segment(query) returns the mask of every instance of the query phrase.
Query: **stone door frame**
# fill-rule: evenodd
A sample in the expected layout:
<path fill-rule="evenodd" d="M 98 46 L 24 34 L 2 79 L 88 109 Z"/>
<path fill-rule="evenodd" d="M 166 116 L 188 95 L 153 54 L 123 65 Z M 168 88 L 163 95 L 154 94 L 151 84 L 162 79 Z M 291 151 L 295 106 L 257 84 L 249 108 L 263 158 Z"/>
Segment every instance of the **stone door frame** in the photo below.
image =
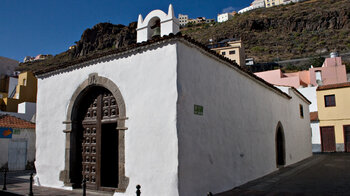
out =
<path fill-rule="evenodd" d="M 70 156 L 71 148 L 71 136 L 72 128 L 75 123 L 79 123 L 73 120 L 74 116 L 73 116 L 77 111 L 77 107 L 78 103 L 81 99 L 82 94 L 90 87 L 95 86 L 99 86 L 105 88 L 111 92 L 116 100 L 119 110 L 119 116 L 117 119 L 117 130 L 119 134 L 119 158 L 118 162 L 119 166 L 119 179 L 118 188 L 113 188 L 113 191 L 120 192 L 125 192 L 127 187 L 129 183 L 129 178 L 125 176 L 125 130 L 128 130 L 125 126 L 125 120 L 127 120 L 126 114 L 125 103 L 121 93 L 117 85 L 107 78 L 99 76 L 97 73 L 93 73 L 76 89 L 71 98 L 68 106 L 67 111 L 66 121 L 62 123 L 66 125 L 66 129 L 63 131 L 66 135 L 65 156 L 65 166 L 64 170 L 60 172 L 60 181 L 64 182 L 65 186 L 72 186 L 71 177 L 71 166 L 70 164 L 71 160 Z"/>

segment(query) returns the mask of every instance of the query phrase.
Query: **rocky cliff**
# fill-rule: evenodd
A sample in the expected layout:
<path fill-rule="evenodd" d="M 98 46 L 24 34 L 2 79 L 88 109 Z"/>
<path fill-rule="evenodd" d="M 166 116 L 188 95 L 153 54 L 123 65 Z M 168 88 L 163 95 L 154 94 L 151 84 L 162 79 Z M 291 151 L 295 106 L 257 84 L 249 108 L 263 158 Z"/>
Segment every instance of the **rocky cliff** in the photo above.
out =
<path fill-rule="evenodd" d="M 136 42 L 136 29 L 138 23 L 134 22 L 129 24 L 129 26 L 120 25 L 115 25 L 108 23 L 100 23 L 94 26 L 93 28 L 85 30 L 82 35 L 80 40 L 76 43 L 76 47 L 70 51 L 73 55 L 75 57 L 83 56 L 88 54 L 97 50 L 101 50 L 113 48 L 118 48 L 126 46 Z"/>

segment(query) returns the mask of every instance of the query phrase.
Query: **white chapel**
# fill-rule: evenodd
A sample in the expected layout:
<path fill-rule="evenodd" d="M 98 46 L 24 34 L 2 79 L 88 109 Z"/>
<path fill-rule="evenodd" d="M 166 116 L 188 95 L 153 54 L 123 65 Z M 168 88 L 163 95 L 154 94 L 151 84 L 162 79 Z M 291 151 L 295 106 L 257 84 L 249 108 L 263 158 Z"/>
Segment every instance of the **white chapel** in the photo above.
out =
<path fill-rule="evenodd" d="M 88 191 L 100 191 L 112 193 L 116 196 L 135 196 L 136 185 L 141 185 L 142 195 L 167 196 L 203 196 L 210 191 L 214 193 L 223 192 L 311 156 L 311 137 L 309 113 L 309 101 L 295 89 L 284 87 L 277 88 L 243 69 L 231 60 L 219 55 L 192 39 L 179 33 L 179 22 L 175 15 L 171 4 L 167 13 L 160 10 L 154 10 L 145 17 L 138 16 L 137 43 L 126 48 L 107 51 L 102 54 L 61 65 L 48 67 L 34 72 L 38 79 L 36 130 L 36 182 L 41 186 L 69 189 L 80 189 L 82 180 L 86 180 Z"/>

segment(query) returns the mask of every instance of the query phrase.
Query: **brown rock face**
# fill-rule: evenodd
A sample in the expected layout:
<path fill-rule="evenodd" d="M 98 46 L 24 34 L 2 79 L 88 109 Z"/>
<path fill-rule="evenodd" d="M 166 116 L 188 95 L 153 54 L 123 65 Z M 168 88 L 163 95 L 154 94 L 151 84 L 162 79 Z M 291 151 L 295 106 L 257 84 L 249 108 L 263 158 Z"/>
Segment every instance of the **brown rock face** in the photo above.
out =
<path fill-rule="evenodd" d="M 94 51 L 98 50 L 102 50 L 110 48 L 118 48 L 126 46 L 136 42 L 136 29 L 138 23 L 134 22 L 129 24 L 129 26 L 125 26 L 120 24 L 119 25 L 115 25 L 108 23 L 100 23 L 96 25 L 92 28 L 84 31 L 81 37 L 81 40 L 76 43 L 76 48 L 71 51 L 74 57 L 78 57 L 86 55 Z"/>

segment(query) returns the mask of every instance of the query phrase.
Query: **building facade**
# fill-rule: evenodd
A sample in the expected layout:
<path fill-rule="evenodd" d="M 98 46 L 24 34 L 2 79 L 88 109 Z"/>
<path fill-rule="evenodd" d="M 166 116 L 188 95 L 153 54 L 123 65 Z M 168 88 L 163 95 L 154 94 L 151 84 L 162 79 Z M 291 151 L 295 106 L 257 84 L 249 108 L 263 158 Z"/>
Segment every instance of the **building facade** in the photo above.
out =
<path fill-rule="evenodd" d="M 8 169 L 10 171 L 30 169 L 34 169 L 35 151 L 35 124 L 18 118 L 13 116 L 5 115 L 0 115 L 0 150 L 1 154 L 0 159 L 0 168 L 4 169 Z"/>
<path fill-rule="evenodd" d="M 187 195 L 200 196 L 210 191 L 215 193 L 227 190 L 277 170 L 281 167 L 295 163 L 311 156 L 311 138 L 308 105 L 311 103 L 292 88 L 277 88 L 260 79 L 231 61 L 193 40 L 173 31 L 176 19 L 167 20 L 160 32 L 168 32 L 172 34 L 145 40 L 150 32 L 146 30 L 155 17 L 163 21 L 163 16 L 173 16 L 172 5 L 167 14 L 155 9 L 138 24 L 138 43 L 123 50 L 110 51 L 98 56 L 80 61 L 73 65 L 67 64 L 35 71 L 38 78 L 37 132 L 36 177 L 43 186 L 72 188 L 81 183 L 82 179 L 86 179 L 88 190 L 108 191 L 116 195 L 134 195 L 136 184 L 142 185 L 142 194 L 151 195 L 183 196 Z"/>
<path fill-rule="evenodd" d="M 300 2 L 303 0 L 265 0 L 265 3 L 266 7 L 271 7 L 279 5 L 287 4 L 292 3 Z"/>
<path fill-rule="evenodd" d="M 179 14 L 178 17 L 179 23 L 181 28 L 182 27 L 183 27 L 187 25 L 189 21 L 188 22 L 189 18 L 188 15 Z"/>
<path fill-rule="evenodd" d="M 306 71 L 302 71 L 291 73 L 284 73 L 280 70 L 281 69 L 254 73 L 259 77 L 272 84 L 277 85 L 281 85 L 290 86 L 296 88 L 308 99 L 313 103 L 310 105 L 311 119 L 310 124 L 312 128 L 312 136 L 313 152 L 322 152 L 320 129 L 320 124 L 318 116 L 318 107 L 317 109 L 318 101 L 316 91 L 318 86 L 326 85 L 339 84 L 347 82 L 346 68 L 342 61 L 341 57 L 332 53 L 330 58 L 326 58 L 322 66 L 323 67 L 312 67 Z"/>
<path fill-rule="evenodd" d="M 225 57 L 231 60 L 241 66 L 245 66 L 246 61 L 245 58 L 245 50 L 243 44 L 241 40 L 231 39 L 225 39 L 227 40 L 223 40 L 217 43 L 212 43 L 207 46 L 212 50 Z"/>
<path fill-rule="evenodd" d="M 308 69 L 310 70 L 290 73 L 282 73 L 281 69 L 254 73 L 258 76 L 263 79 L 272 84 L 279 85 L 293 86 L 293 87 L 297 88 L 311 86 L 325 85 L 342 83 L 347 82 L 347 78 L 346 67 L 342 62 L 341 57 L 334 57 L 326 58 L 322 66 L 323 67 L 312 67 Z"/>
<path fill-rule="evenodd" d="M 251 5 L 238 11 L 239 14 L 240 12 L 240 14 L 245 12 L 260 8 L 264 8 L 265 6 L 265 0 L 254 0 Z"/>
<path fill-rule="evenodd" d="M 232 18 L 237 14 L 235 11 L 234 11 L 230 13 L 226 13 L 218 14 L 217 18 L 217 22 L 221 23 L 227 21 Z"/>
<path fill-rule="evenodd" d="M 32 103 L 36 103 L 37 85 L 37 80 L 33 74 L 32 72 L 23 72 L 18 75 L 17 84 L 15 91 L 7 93 L 9 95 L 0 99 L 0 104 L 2 111 L 9 112 L 18 112 L 18 104 L 26 102 Z"/>
<path fill-rule="evenodd" d="M 317 89 L 318 117 L 320 125 L 320 132 L 321 146 L 322 152 L 350 152 L 350 104 L 348 100 L 350 95 L 350 83 L 346 83 L 320 86 Z"/>

